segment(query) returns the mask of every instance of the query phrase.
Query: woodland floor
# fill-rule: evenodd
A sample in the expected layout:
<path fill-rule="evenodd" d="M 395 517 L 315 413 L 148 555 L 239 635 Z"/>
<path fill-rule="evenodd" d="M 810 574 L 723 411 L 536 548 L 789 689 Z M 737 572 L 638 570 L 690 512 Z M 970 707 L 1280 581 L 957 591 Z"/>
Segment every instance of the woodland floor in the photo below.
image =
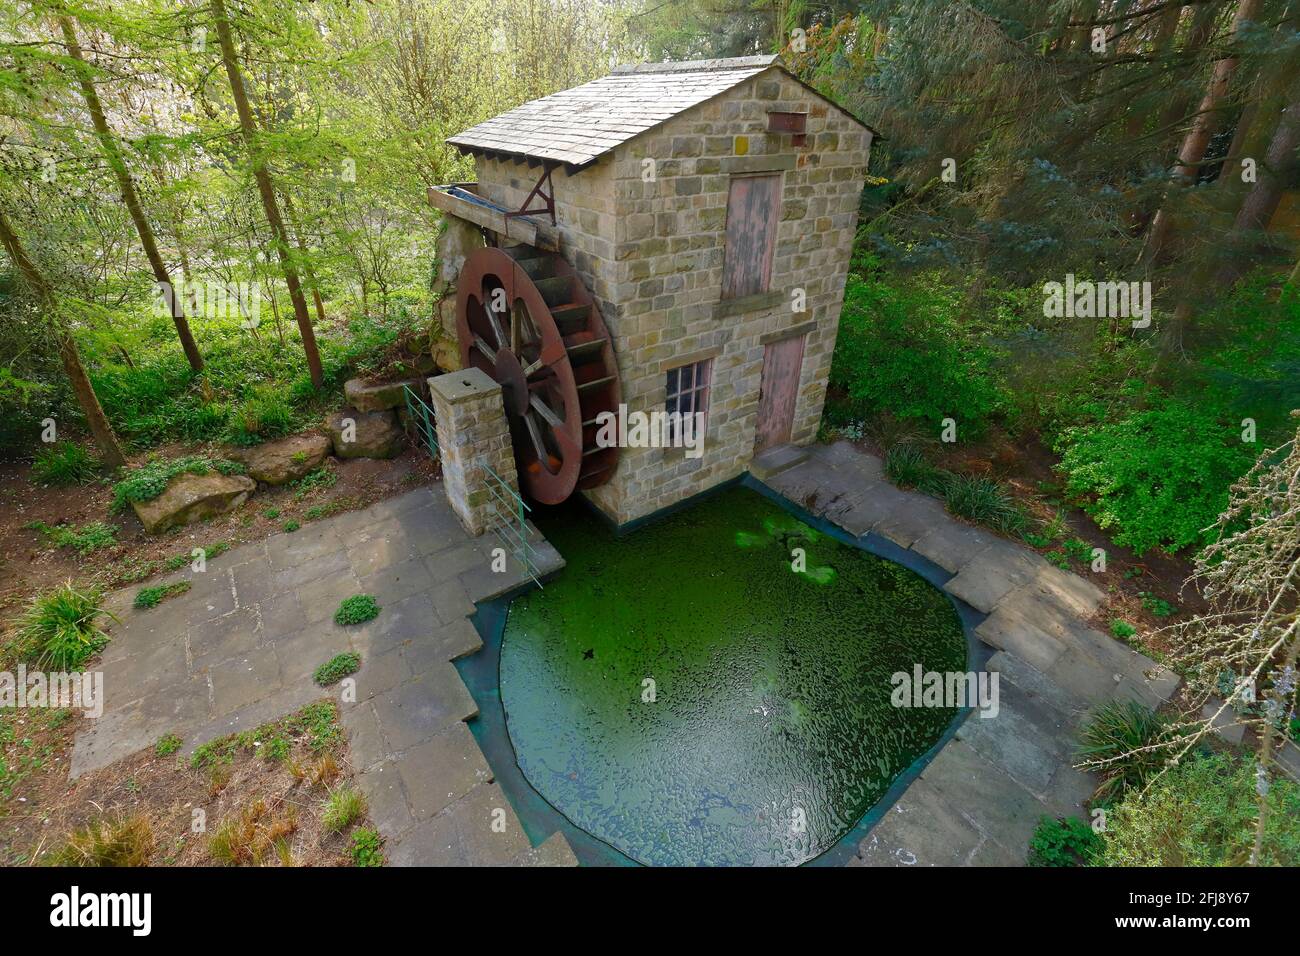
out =
<path fill-rule="evenodd" d="M 67 764 L 74 737 L 87 718 L 69 711 L 33 710 L 0 717 L 0 740 L 7 758 L 18 757 L 3 785 L 13 797 L 0 799 L 0 865 L 29 865 L 50 862 L 75 830 L 103 822 L 143 821 L 147 834 L 142 844 L 149 866 L 209 865 L 234 862 L 245 864 L 327 866 L 350 864 L 348 831 L 331 833 L 322 826 L 322 812 L 330 791 L 349 784 L 354 775 L 336 718 L 330 721 L 331 746 L 322 749 L 316 735 L 305 729 L 283 732 L 290 749 L 282 757 L 270 758 L 261 750 L 282 733 L 274 725 L 231 744 L 230 751 L 196 769 L 183 753 L 160 754 L 150 747 L 110 766 L 69 781 Z M 208 840 L 229 824 L 236 861 L 215 854 Z M 200 832 L 195 832 L 196 811 L 202 811 Z"/>
<path fill-rule="evenodd" d="M 244 506 L 224 516 L 155 537 L 146 534 L 133 513 L 110 515 L 111 483 L 107 480 L 86 485 L 44 487 L 31 482 L 28 464 L 0 463 L 0 628 L 34 593 L 70 580 L 95 582 L 106 589 L 140 582 L 165 569 L 163 561 L 220 543 L 230 546 L 264 538 L 283 530 L 290 519 L 304 526 L 320 517 L 353 510 L 434 480 L 437 467 L 416 449 L 408 448 L 394 460 L 328 460 L 337 481 L 305 490 L 291 486 L 261 487 Z M 117 527 L 117 544 L 82 557 L 70 549 L 53 547 L 44 534 L 30 526 L 33 522 L 80 527 L 97 520 Z M 131 458 L 134 466 L 151 456 L 174 457 L 187 454 L 221 455 L 220 447 L 170 445 Z"/>

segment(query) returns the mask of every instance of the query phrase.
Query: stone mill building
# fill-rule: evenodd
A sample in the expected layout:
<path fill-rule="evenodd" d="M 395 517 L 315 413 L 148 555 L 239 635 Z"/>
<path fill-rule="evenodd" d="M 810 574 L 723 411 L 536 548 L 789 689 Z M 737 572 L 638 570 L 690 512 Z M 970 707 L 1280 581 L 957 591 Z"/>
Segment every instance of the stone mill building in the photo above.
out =
<path fill-rule="evenodd" d="M 449 138 L 448 142 L 474 158 L 478 181 L 430 189 L 430 201 L 448 215 L 440 249 L 444 328 L 456 341 L 463 367 L 477 367 L 500 386 L 522 491 L 539 501 L 556 502 L 579 490 L 616 525 L 626 525 L 747 472 L 771 473 L 800 459 L 799 446 L 813 442 L 822 410 L 873 129 L 795 78 L 775 56 L 637 65 L 521 106 Z M 597 417 L 621 407 L 630 413 L 704 413 L 701 447 L 605 447 L 597 438 Z"/>

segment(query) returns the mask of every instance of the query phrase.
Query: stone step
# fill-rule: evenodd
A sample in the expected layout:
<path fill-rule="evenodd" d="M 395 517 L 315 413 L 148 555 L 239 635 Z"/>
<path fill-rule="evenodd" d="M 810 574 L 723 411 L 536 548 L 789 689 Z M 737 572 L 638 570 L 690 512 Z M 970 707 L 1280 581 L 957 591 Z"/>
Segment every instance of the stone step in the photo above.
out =
<path fill-rule="evenodd" d="M 766 480 L 798 466 L 808 460 L 809 454 L 805 448 L 788 444 L 783 444 L 766 449 L 754 457 L 750 465 L 750 473 L 761 480 Z"/>

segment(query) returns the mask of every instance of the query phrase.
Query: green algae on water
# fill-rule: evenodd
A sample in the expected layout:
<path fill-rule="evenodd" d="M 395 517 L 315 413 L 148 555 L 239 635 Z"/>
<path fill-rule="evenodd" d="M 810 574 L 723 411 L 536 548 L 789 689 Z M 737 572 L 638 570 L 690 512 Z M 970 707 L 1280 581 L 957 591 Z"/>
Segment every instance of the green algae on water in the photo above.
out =
<path fill-rule="evenodd" d="M 827 850 L 877 802 L 897 776 L 937 740 L 956 712 L 946 708 L 896 709 L 889 704 L 894 672 L 966 670 L 966 644 L 958 615 L 948 599 L 912 572 L 821 534 L 753 491 L 735 487 L 620 539 L 579 505 L 538 516 L 538 522 L 567 562 L 556 581 L 513 601 L 501 650 L 501 691 L 509 732 L 521 770 L 534 788 L 574 824 L 643 863 L 666 865 L 799 864 Z M 794 571 L 793 549 L 804 549 L 807 571 Z"/>

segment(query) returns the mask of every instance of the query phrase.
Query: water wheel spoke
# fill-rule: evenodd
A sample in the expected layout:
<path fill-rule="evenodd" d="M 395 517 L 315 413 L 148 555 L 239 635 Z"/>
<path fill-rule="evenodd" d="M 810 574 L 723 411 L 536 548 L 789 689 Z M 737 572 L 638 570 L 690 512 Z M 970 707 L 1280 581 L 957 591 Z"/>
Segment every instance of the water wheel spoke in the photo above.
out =
<path fill-rule="evenodd" d="M 538 395 L 534 394 L 530 396 L 530 405 L 546 422 L 553 429 L 562 429 L 564 426 L 563 422 Z"/>
<path fill-rule="evenodd" d="M 524 374 L 526 378 L 531 376 L 544 367 L 551 367 L 557 362 L 567 357 L 567 351 L 562 342 L 552 342 L 544 347 L 536 360 L 528 364 L 524 369 Z"/>
<path fill-rule="evenodd" d="M 505 331 L 501 324 L 499 316 L 491 304 L 490 299 L 485 308 L 485 312 L 489 323 L 499 347 L 507 347 L 507 339 Z"/>
<path fill-rule="evenodd" d="M 480 335 L 474 333 L 473 338 L 473 344 L 489 361 L 495 364 L 496 360 L 496 353 Z"/>
<path fill-rule="evenodd" d="M 532 413 L 524 415 L 524 422 L 539 463 L 544 466 L 548 466 L 549 455 L 543 440 L 540 427 Z"/>

